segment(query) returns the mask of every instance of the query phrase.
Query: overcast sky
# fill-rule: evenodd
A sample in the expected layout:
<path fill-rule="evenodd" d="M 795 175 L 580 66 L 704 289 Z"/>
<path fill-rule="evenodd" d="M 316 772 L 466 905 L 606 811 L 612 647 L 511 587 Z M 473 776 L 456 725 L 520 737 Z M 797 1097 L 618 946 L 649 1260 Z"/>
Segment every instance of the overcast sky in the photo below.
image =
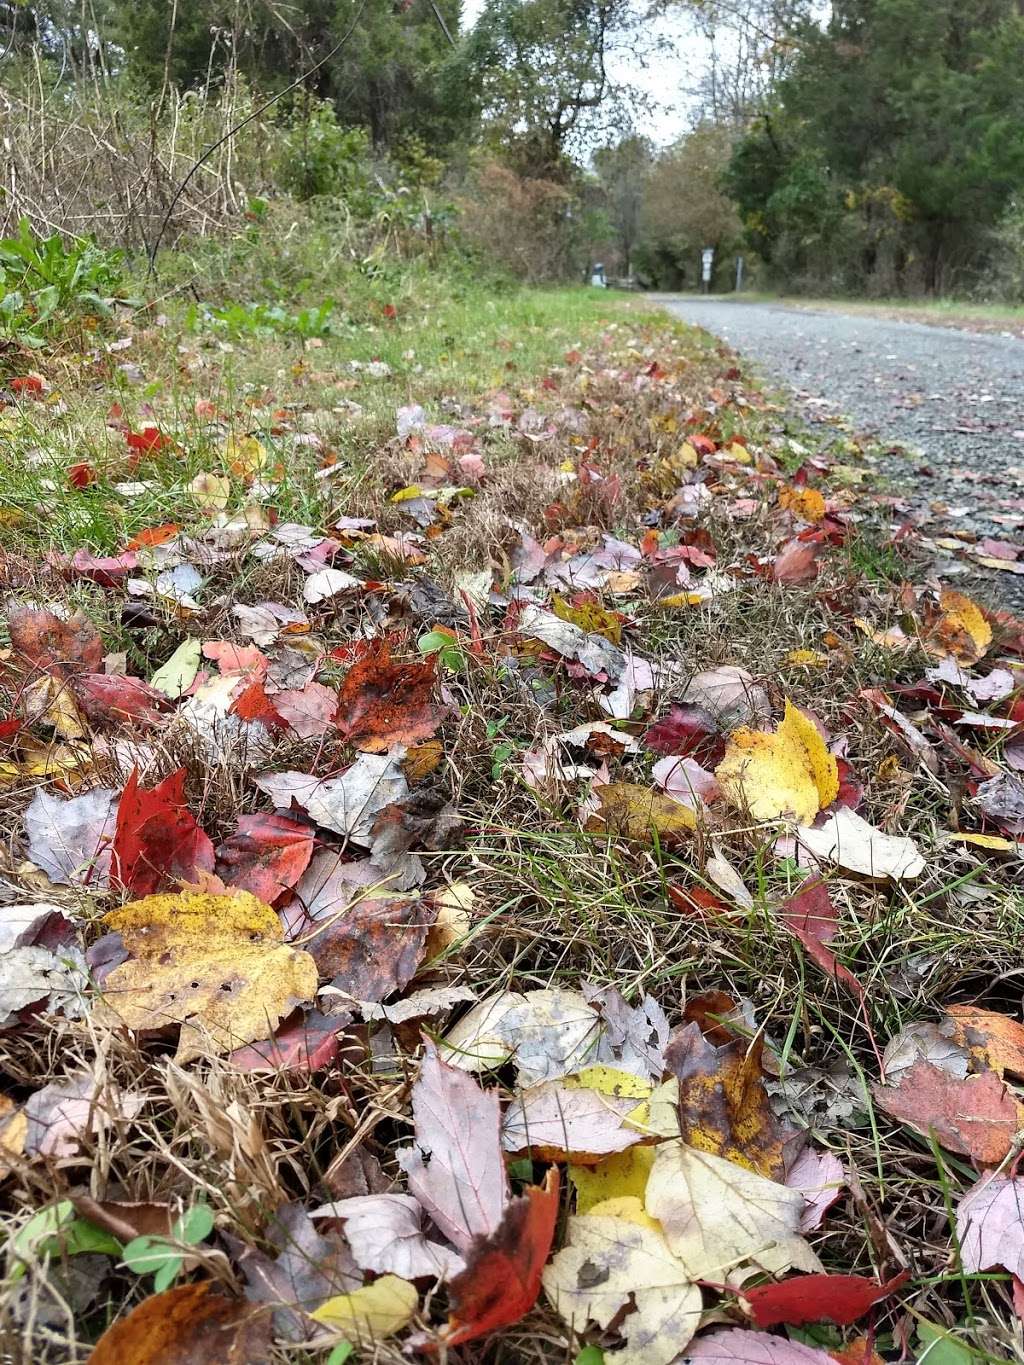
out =
<path fill-rule="evenodd" d="M 689 100 L 686 91 L 695 82 L 703 63 L 703 43 L 687 20 L 673 15 L 645 23 L 645 33 L 663 44 L 657 56 L 645 64 L 623 51 L 615 53 L 608 62 L 609 73 L 616 81 L 633 85 L 647 94 L 653 105 L 650 117 L 644 117 L 641 130 L 659 145 L 671 144 L 686 130 Z M 484 7 L 485 0 L 463 0 L 463 22 L 470 28 Z"/>

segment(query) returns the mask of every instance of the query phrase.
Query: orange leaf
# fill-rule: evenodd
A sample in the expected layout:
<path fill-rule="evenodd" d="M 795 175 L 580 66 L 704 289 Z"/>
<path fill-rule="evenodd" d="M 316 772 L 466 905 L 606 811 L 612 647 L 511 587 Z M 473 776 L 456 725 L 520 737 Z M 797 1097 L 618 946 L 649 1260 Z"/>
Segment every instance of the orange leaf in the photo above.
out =
<path fill-rule="evenodd" d="M 256 1365 L 266 1360 L 270 1344 L 270 1316 L 246 1301 L 232 1299 L 213 1291 L 213 1281 L 201 1281 L 171 1289 L 147 1298 L 127 1316 L 114 1322 L 99 1340 L 88 1359 L 88 1365 Z"/>
<path fill-rule="evenodd" d="M 363 752 L 383 753 L 397 743 L 410 745 L 432 737 L 445 714 L 445 710 L 431 701 L 435 681 L 436 656 L 432 655 L 421 661 L 405 664 L 393 663 L 388 642 L 379 638 L 350 669 L 340 689 L 338 700 L 338 725 L 344 737 Z"/>

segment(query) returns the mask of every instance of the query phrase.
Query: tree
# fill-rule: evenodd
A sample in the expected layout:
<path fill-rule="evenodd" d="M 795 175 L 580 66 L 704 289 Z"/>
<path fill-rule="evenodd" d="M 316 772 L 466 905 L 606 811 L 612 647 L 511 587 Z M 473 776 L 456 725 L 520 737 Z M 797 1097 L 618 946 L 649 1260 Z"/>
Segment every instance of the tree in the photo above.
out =
<path fill-rule="evenodd" d="M 701 249 L 713 247 L 718 261 L 723 259 L 738 245 L 742 228 L 734 205 L 721 186 L 732 150 L 733 138 L 729 128 L 705 122 L 656 159 L 647 178 L 641 223 L 641 248 L 638 254 L 647 273 L 658 282 L 672 287 L 687 277 L 694 278 Z"/>
<path fill-rule="evenodd" d="M 565 160 L 570 151 L 579 153 L 588 141 L 622 126 L 635 93 L 609 78 L 607 57 L 615 44 L 625 38 L 638 39 L 635 13 L 629 0 L 488 0 L 474 28 L 464 41 L 458 61 L 450 69 L 450 78 L 457 81 L 505 161 L 520 174 L 533 179 L 563 180 L 572 173 Z"/>
<path fill-rule="evenodd" d="M 798 51 L 772 102 L 736 150 L 729 181 L 753 241 L 785 274 L 813 277 L 851 287 L 944 289 L 978 266 L 983 241 L 1024 179 L 1024 25 L 1016 0 L 836 0 L 825 25 L 805 23 L 797 30 Z"/>
<path fill-rule="evenodd" d="M 617 238 L 621 272 L 627 277 L 632 274 L 633 255 L 639 236 L 645 195 L 653 158 L 653 148 L 648 139 L 631 133 L 613 146 L 600 149 L 593 155 L 594 168 L 602 188 L 606 213 Z"/>

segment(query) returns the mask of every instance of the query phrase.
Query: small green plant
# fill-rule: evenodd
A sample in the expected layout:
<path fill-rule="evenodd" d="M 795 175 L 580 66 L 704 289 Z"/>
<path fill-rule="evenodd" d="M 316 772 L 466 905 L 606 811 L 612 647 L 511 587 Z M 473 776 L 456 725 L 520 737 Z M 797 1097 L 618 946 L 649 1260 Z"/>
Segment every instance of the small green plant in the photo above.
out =
<path fill-rule="evenodd" d="M 121 253 L 104 250 L 87 238 L 67 242 L 58 233 L 41 239 L 23 218 L 15 236 L 0 240 L 0 336 L 24 346 L 39 349 L 69 322 L 108 317 L 121 286 Z"/>
<path fill-rule="evenodd" d="M 445 667 L 454 672 L 461 671 L 465 663 L 465 656 L 456 636 L 445 628 L 436 628 L 418 637 L 417 648 L 424 655 L 437 654 Z"/>
<path fill-rule="evenodd" d="M 180 1245 L 193 1246 L 203 1242 L 213 1229 L 215 1217 L 207 1204 L 196 1204 L 182 1215 L 175 1223 L 168 1238 L 153 1236 L 140 1236 L 127 1243 L 123 1250 L 123 1265 L 140 1275 L 154 1274 L 153 1291 L 161 1292 L 173 1284 L 181 1270 L 185 1254 L 179 1249 Z"/>
<path fill-rule="evenodd" d="M 237 303 L 221 307 L 209 304 L 193 305 L 189 311 L 188 322 L 193 331 L 209 328 L 235 336 L 248 336 L 293 335 L 303 339 L 339 335 L 339 325 L 332 315 L 335 307 L 334 299 L 325 299 L 320 303 L 293 313 L 276 304 L 256 303 L 245 304 Z"/>

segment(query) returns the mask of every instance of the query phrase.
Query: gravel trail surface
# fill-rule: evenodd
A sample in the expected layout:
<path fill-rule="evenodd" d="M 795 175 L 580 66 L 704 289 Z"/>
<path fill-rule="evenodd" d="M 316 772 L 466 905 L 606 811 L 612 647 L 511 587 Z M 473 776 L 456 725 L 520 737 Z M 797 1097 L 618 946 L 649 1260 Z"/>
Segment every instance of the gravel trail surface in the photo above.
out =
<path fill-rule="evenodd" d="M 997 571 L 978 564 L 975 556 L 992 548 L 976 549 L 970 542 L 988 538 L 1013 545 L 1024 545 L 1024 339 L 906 322 L 767 304 L 657 296 L 674 314 L 713 333 L 754 363 L 768 383 L 783 384 L 795 394 L 799 409 L 812 425 L 847 417 L 858 433 L 899 449 L 881 456 L 878 464 L 891 492 L 906 500 L 906 519 L 913 519 L 935 546 L 937 575 L 963 590 L 976 591 L 993 605 L 1024 609 L 1024 549 L 1012 569 Z"/>

